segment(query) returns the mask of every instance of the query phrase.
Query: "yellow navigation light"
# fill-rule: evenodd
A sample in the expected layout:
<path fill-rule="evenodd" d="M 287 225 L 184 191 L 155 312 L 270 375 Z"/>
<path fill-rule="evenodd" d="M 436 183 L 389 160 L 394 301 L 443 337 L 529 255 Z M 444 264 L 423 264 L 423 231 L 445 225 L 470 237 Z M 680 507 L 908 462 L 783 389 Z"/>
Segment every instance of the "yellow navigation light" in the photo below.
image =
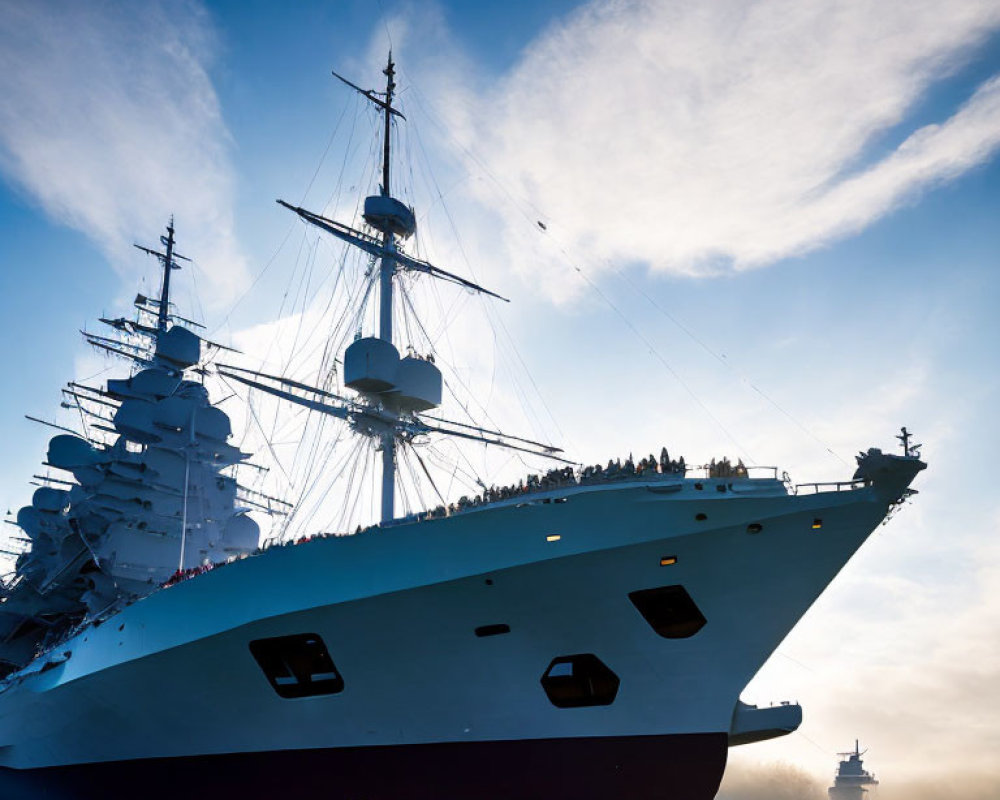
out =
<path fill-rule="evenodd" d="M 823 525 L 822 519 L 818 518 L 814 518 L 812 525 L 812 529 L 821 529 Z"/>
<path fill-rule="evenodd" d="M 660 561 L 660 565 L 663 566 L 673 565 L 677 563 L 677 557 L 673 555 L 669 556 L 665 556 L 661 557 Z"/>
<path fill-rule="evenodd" d="M 561 534 L 550 534 L 546 536 L 546 542 L 555 542 L 561 539 Z"/>

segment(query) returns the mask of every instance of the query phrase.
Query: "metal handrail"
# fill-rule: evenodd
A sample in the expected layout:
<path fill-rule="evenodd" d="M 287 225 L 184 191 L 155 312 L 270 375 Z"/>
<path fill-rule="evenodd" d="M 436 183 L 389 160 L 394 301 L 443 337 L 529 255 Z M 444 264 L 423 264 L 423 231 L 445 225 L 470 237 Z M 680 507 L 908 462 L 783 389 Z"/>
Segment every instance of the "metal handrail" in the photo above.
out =
<path fill-rule="evenodd" d="M 863 488 L 869 485 L 869 481 L 858 479 L 849 481 L 831 482 L 817 482 L 797 484 L 794 487 L 795 493 L 799 493 L 800 490 L 811 489 L 813 493 L 818 493 L 823 490 L 830 489 L 837 491 L 851 491 Z"/>

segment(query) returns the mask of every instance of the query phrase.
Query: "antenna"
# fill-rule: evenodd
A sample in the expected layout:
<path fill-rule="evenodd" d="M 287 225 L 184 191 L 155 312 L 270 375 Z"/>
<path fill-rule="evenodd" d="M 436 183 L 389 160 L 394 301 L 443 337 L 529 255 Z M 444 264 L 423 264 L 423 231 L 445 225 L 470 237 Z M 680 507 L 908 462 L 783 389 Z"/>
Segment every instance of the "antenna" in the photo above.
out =
<path fill-rule="evenodd" d="M 166 247 L 166 254 L 134 243 L 136 248 L 158 258 L 163 267 L 163 273 L 160 297 L 158 302 L 157 329 L 161 333 L 167 331 L 167 323 L 169 316 L 169 304 L 170 274 L 172 270 L 181 268 L 174 262 L 179 259 L 189 261 L 191 259 L 174 252 L 174 218 L 172 214 L 166 228 L 168 236 L 160 236 L 160 243 Z"/>
<path fill-rule="evenodd" d="M 913 456 L 920 455 L 916 450 L 921 446 L 918 444 L 911 445 L 910 440 L 914 435 L 907 430 L 905 425 L 899 429 L 899 432 L 896 437 L 903 446 L 903 456 Z"/>

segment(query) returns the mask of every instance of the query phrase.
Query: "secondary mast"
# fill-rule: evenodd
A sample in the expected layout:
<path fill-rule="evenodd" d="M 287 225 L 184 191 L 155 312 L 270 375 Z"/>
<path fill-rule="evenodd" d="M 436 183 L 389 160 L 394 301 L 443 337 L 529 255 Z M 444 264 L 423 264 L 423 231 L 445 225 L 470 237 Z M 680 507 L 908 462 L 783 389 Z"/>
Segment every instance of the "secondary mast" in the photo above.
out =
<path fill-rule="evenodd" d="M 154 256 L 159 260 L 163 268 L 163 273 L 160 296 L 157 307 L 157 331 L 162 334 L 166 332 L 170 315 L 169 309 L 170 277 L 171 271 L 181 267 L 174 262 L 178 260 L 190 261 L 187 257 L 174 252 L 175 241 L 174 236 L 174 219 L 172 215 L 166 228 L 167 236 L 160 236 L 160 241 L 167 251 L 164 253 L 137 244 L 133 244 L 137 249 Z"/>

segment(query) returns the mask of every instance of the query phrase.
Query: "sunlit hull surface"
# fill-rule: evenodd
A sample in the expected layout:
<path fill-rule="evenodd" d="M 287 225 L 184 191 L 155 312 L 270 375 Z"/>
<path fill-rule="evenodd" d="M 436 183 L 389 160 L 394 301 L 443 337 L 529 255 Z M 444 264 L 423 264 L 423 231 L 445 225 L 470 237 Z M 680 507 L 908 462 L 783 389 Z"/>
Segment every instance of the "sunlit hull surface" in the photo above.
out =
<path fill-rule="evenodd" d="M 268 551 L 148 596 L 95 628 L 88 629 L 10 680 L 0 696 L 0 797 L 98 797 L 221 796 L 242 786 L 246 796 L 293 790 L 330 798 L 712 798 L 724 771 L 728 734 L 739 692 L 886 513 L 891 497 L 877 487 L 790 496 L 780 482 L 752 480 L 665 481 L 655 480 L 566 489 L 445 518 L 399 525 L 352 537 L 332 537 Z M 336 694 L 292 699 L 279 697 L 248 648 L 251 641 L 303 633 L 321 636 L 345 684 Z M 540 683 L 553 658 L 594 653 L 621 681 L 611 704 L 558 709 Z M 685 639 L 658 636 L 628 594 L 661 586 L 683 586 L 707 622 Z M 478 637 L 475 629 L 502 623 L 510 632 Z"/>

